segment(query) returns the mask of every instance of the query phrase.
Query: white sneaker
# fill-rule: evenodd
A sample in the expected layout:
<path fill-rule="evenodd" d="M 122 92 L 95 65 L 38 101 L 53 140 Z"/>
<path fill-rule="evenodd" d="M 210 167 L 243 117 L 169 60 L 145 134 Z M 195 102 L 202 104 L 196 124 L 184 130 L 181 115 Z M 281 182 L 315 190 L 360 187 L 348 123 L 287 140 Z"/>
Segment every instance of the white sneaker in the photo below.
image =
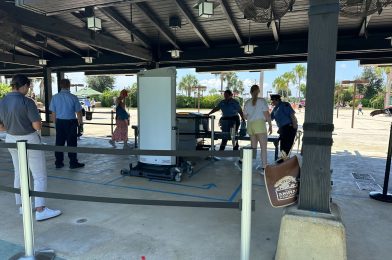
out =
<path fill-rule="evenodd" d="M 43 211 L 40 212 L 36 211 L 35 216 L 36 214 L 36 219 L 37 221 L 41 221 L 56 217 L 62 214 L 63 213 L 59 210 L 53 210 L 46 207 L 45 207 Z"/>
<path fill-rule="evenodd" d="M 265 169 L 262 165 L 258 165 L 256 168 L 256 170 L 260 172 L 261 175 L 264 175 L 264 171 Z"/>
<path fill-rule="evenodd" d="M 113 148 L 116 148 L 116 145 L 114 141 L 113 140 L 109 140 L 109 144 L 111 144 Z"/>
<path fill-rule="evenodd" d="M 242 161 L 240 160 L 236 161 L 234 164 L 241 172 L 242 170 Z"/>

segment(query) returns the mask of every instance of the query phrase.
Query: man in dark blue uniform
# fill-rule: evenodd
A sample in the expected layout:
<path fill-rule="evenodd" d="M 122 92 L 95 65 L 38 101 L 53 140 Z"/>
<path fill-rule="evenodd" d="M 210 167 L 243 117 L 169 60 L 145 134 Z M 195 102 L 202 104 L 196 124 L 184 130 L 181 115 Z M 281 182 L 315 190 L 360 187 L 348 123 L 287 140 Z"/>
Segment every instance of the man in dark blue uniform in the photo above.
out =
<path fill-rule="evenodd" d="M 276 121 L 279 131 L 278 129 L 280 144 L 280 150 L 285 152 L 286 155 L 288 155 L 293 145 L 297 130 L 298 126 L 297 119 L 295 115 L 295 111 L 291 107 L 290 103 L 281 101 L 281 96 L 278 94 L 274 94 L 270 96 L 271 98 L 271 102 L 274 107 L 271 113 L 271 119 Z"/>
<path fill-rule="evenodd" d="M 67 79 L 62 79 L 60 82 L 61 91 L 57 94 L 53 96 L 49 108 L 52 113 L 53 120 L 56 125 L 56 146 L 64 146 L 66 142 L 68 147 L 76 147 L 77 145 L 78 128 L 83 124 L 82 115 L 82 108 L 78 99 L 76 96 L 70 93 L 70 81 Z M 68 153 L 70 169 L 84 167 L 84 163 L 79 163 L 77 157 L 77 153 Z M 56 168 L 60 168 L 64 167 L 63 158 L 64 160 L 64 152 L 55 152 L 56 161 L 55 162 Z"/>
<path fill-rule="evenodd" d="M 238 114 L 241 116 L 242 121 L 245 121 L 242 109 L 238 101 L 233 98 L 233 93 L 229 90 L 224 91 L 224 100 L 220 101 L 215 108 L 212 109 L 208 114 L 208 116 L 220 110 L 222 111 L 222 116 L 220 122 L 222 133 L 227 134 L 223 136 L 222 141 L 220 146 L 220 150 L 224 150 L 226 146 L 228 140 L 227 135 L 229 135 L 231 128 L 235 128 L 235 132 L 237 133 L 240 125 L 240 120 Z M 237 140 L 234 145 L 233 150 L 238 150 L 239 146 Z"/>

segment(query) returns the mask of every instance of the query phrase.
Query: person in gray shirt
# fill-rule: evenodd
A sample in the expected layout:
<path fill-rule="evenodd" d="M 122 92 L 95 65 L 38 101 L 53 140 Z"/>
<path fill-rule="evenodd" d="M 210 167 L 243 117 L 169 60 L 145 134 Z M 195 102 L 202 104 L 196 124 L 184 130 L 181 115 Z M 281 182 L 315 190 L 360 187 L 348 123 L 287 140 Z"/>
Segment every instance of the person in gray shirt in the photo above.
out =
<path fill-rule="evenodd" d="M 8 143 L 14 143 L 20 140 L 27 140 L 28 143 L 35 144 L 41 144 L 41 137 L 37 131 L 41 130 L 41 119 L 37 107 L 32 99 L 25 97 L 30 87 L 30 81 L 25 75 L 15 75 L 11 82 L 12 92 L 8 93 L 0 102 L 0 131 L 6 131 L 7 133 L 5 141 Z M 34 180 L 34 191 L 45 192 L 47 189 L 47 176 L 45 155 L 43 151 L 33 150 L 29 150 L 27 155 L 28 159 L 28 164 Z M 50 209 L 45 206 L 45 198 L 35 197 L 36 220 L 40 221 L 59 216 L 62 211 Z M 20 188 L 19 164 L 18 153 L 16 149 L 9 149 L 13 162 L 15 175 L 14 178 L 14 188 Z M 21 199 L 19 194 L 15 194 L 16 203 L 19 207 L 19 213 L 22 214 L 21 205 Z"/>

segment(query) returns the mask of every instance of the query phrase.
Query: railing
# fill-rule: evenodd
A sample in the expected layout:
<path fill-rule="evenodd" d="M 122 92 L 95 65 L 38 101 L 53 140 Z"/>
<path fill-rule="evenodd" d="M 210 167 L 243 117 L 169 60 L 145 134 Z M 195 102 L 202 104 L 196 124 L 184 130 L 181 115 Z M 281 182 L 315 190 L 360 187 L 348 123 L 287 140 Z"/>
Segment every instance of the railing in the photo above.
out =
<path fill-rule="evenodd" d="M 18 150 L 19 162 L 20 180 L 21 188 L 18 189 L 0 185 L 0 190 L 8 192 L 17 193 L 21 193 L 22 203 L 24 238 L 24 247 L 25 245 L 24 259 L 33 259 L 43 252 L 34 251 L 34 234 L 32 217 L 31 196 L 58 199 L 95 202 L 140 205 L 167 206 L 186 207 L 220 208 L 233 209 L 241 209 L 241 260 L 249 260 L 250 252 L 251 226 L 251 212 L 254 208 L 255 203 L 252 199 L 252 160 L 254 156 L 252 149 L 244 149 L 240 151 L 179 151 L 157 150 L 125 150 L 100 148 L 72 147 L 55 146 L 36 144 L 29 144 L 25 141 L 19 141 L 16 143 L 0 143 L 0 148 L 13 148 Z M 242 155 L 243 160 L 242 169 L 242 199 L 237 202 L 214 202 L 192 201 L 152 200 L 105 197 L 90 196 L 49 192 L 39 192 L 30 190 L 29 175 L 29 170 L 27 156 L 27 149 L 31 150 L 52 151 L 96 154 L 131 155 L 149 155 L 172 156 L 207 157 L 219 156 L 220 157 L 238 157 Z M 43 254 L 54 253 L 54 250 L 46 250 Z M 24 255 L 20 253 L 19 256 Z"/>
<path fill-rule="evenodd" d="M 83 121 L 83 124 L 92 125 L 110 125 L 111 127 L 111 136 L 113 135 L 115 123 L 114 122 L 116 112 L 113 110 L 109 111 L 111 112 L 100 112 L 86 111 L 86 116 L 87 114 L 87 113 L 96 114 L 111 114 L 110 123 L 100 123 L 86 122 L 91 120 L 93 119 L 87 119 Z M 45 125 L 44 123 L 43 127 L 50 128 L 55 128 L 50 126 L 49 126 L 48 122 L 44 121 Z M 39 113 L 46 113 L 46 111 L 44 110 L 39 110 Z M 50 114 L 53 112 L 49 111 L 49 115 Z"/>

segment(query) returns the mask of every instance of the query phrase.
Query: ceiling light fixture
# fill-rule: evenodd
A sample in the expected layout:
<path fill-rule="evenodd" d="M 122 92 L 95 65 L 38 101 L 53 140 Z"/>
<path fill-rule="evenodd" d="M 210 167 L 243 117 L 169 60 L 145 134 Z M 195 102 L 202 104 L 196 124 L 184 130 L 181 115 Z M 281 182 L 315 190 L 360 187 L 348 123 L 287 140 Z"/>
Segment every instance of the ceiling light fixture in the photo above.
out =
<path fill-rule="evenodd" d="M 252 54 L 254 53 L 254 49 L 259 46 L 251 44 L 250 44 L 246 44 L 248 45 L 244 45 L 240 47 L 244 49 L 244 53 L 250 55 L 248 54 Z"/>
<path fill-rule="evenodd" d="M 172 58 L 176 58 L 174 59 L 180 58 L 180 53 L 183 51 L 176 49 L 171 50 L 167 51 L 170 53 Z"/>
<path fill-rule="evenodd" d="M 85 63 L 89 64 L 93 63 L 93 57 L 89 56 L 84 56 L 86 57 L 81 57 L 84 59 Z"/>
<path fill-rule="evenodd" d="M 85 13 L 87 17 L 87 28 L 93 31 L 98 31 L 102 29 L 102 26 L 101 19 L 96 17 L 94 11 L 94 7 L 86 7 L 85 9 Z"/>
<path fill-rule="evenodd" d="M 174 46 L 176 47 L 177 45 L 177 39 L 176 35 L 177 29 L 181 28 L 181 22 L 179 17 L 173 16 L 169 18 L 169 27 L 174 30 L 174 39 L 175 43 Z M 180 58 L 180 54 L 182 51 L 176 48 L 177 49 L 173 49 L 168 51 L 171 55 L 171 58 L 176 59 Z"/>
<path fill-rule="evenodd" d="M 242 46 L 240 47 L 244 49 L 244 54 L 245 54 L 249 55 L 254 53 L 254 49 L 259 46 L 250 43 L 250 29 L 251 23 L 249 19 L 248 37 L 248 44 Z"/>
<path fill-rule="evenodd" d="M 205 0 L 200 0 L 197 4 L 193 6 L 193 8 L 198 9 L 198 15 L 199 17 L 208 18 L 212 17 L 214 14 L 214 8 L 219 5 L 218 4 L 214 2 Z"/>
<path fill-rule="evenodd" d="M 38 60 L 39 65 L 44 66 L 48 65 L 47 64 L 48 59 L 47 61 L 44 57 L 43 48 L 41 48 L 41 56 Z"/>
<path fill-rule="evenodd" d="M 46 66 L 47 65 L 47 61 L 49 60 L 43 59 L 39 59 L 38 61 L 39 65 Z"/>

